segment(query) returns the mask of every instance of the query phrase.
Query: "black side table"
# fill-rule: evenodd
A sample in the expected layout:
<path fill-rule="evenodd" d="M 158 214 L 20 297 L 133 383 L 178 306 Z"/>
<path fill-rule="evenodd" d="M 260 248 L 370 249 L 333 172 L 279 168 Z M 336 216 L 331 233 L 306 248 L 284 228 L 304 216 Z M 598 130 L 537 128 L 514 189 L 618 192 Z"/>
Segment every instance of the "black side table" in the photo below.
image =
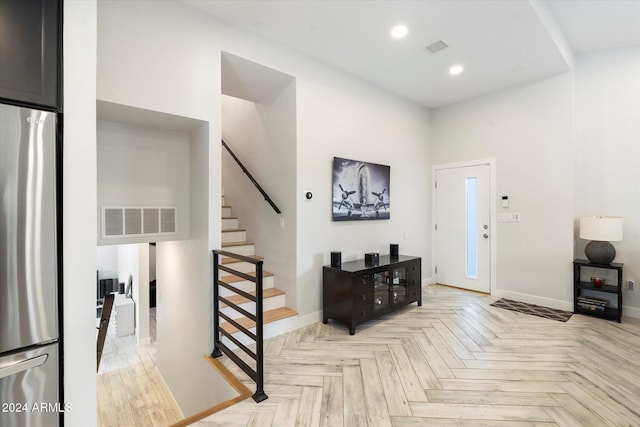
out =
<path fill-rule="evenodd" d="M 616 321 L 621 324 L 623 302 L 622 301 L 622 289 L 623 263 L 599 264 L 582 259 L 577 259 L 573 261 L 574 269 L 574 313 L 585 314 Z M 601 293 L 617 295 L 617 307 L 612 307 L 608 306 L 601 310 L 592 310 L 578 304 L 578 299 L 581 295 L 583 290 L 595 291 Z M 588 278 L 587 280 L 581 279 L 581 267 L 588 267 L 602 269 L 615 270 L 617 273 L 617 284 L 604 284 L 600 286 L 595 286 Z"/>

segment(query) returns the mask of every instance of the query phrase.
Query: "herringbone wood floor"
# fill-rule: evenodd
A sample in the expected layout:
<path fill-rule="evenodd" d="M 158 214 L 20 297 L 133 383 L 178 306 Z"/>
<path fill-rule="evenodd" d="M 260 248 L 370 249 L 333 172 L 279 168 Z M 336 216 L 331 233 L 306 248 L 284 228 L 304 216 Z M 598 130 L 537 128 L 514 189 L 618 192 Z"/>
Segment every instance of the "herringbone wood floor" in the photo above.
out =
<path fill-rule="evenodd" d="M 166 426 L 181 420 L 183 415 L 172 397 L 155 365 L 156 355 L 156 324 L 155 317 L 156 311 L 154 307 L 150 311 L 150 334 L 152 344 L 139 346 L 135 335 L 117 337 L 112 327 L 108 328 L 103 355 L 97 377 L 97 402 L 98 410 L 97 419 L 99 427 L 145 427 Z"/>
<path fill-rule="evenodd" d="M 248 399 L 193 425 L 199 426 L 326 426 L 330 427 L 389 426 L 640 426 L 640 321 L 625 318 L 622 324 L 579 315 L 564 323 L 499 309 L 489 305 L 495 299 L 484 295 L 433 285 L 425 288 L 422 308 L 413 304 L 403 311 L 360 327 L 352 337 L 345 327 L 333 323 L 312 325 L 265 342 L 265 390 L 269 398 L 260 404 Z M 236 368 L 235 374 L 253 390 L 256 386 Z"/>

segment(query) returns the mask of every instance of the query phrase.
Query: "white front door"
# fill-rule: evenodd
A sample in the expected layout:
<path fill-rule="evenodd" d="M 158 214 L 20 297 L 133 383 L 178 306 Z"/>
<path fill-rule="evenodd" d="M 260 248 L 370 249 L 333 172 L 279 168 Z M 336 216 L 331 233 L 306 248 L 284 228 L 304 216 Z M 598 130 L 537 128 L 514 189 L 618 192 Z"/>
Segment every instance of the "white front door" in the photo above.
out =
<path fill-rule="evenodd" d="M 435 249 L 436 283 L 458 287 L 481 292 L 490 293 L 491 255 L 491 213 L 490 204 L 491 190 L 489 163 L 469 166 L 435 168 L 436 185 L 435 192 Z"/>

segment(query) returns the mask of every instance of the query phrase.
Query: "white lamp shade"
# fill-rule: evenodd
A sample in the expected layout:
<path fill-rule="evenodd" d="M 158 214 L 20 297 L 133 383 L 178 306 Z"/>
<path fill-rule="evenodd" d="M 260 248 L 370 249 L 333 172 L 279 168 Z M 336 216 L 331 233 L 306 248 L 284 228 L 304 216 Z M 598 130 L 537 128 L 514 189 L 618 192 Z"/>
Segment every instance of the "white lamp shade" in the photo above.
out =
<path fill-rule="evenodd" d="M 580 238 L 585 240 L 608 241 L 619 241 L 623 240 L 623 217 L 607 216 L 589 216 L 589 217 L 580 217 Z"/>

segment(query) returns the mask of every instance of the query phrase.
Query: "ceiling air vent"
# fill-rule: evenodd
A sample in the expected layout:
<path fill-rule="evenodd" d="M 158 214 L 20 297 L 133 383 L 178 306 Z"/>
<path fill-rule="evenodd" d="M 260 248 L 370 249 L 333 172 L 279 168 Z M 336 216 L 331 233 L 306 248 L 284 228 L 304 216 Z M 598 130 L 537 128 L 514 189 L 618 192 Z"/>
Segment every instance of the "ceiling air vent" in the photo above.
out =
<path fill-rule="evenodd" d="M 439 40 L 426 46 L 426 49 L 433 54 L 434 54 L 447 48 L 448 46 L 446 43 L 441 40 Z"/>
<path fill-rule="evenodd" d="M 101 230 L 102 239 L 158 236 L 174 234 L 177 232 L 177 207 L 173 206 L 159 207 L 102 207 Z"/>

